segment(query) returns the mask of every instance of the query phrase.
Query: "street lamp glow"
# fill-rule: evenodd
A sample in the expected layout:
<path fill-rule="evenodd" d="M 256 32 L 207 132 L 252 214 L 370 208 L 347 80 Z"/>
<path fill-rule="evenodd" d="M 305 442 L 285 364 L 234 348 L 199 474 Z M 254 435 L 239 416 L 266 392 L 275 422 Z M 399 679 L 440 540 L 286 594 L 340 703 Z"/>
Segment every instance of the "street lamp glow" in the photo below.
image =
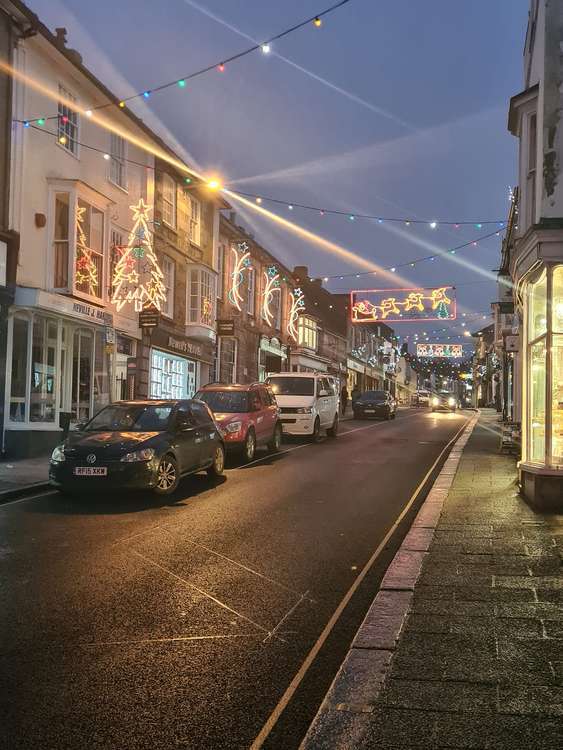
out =
<path fill-rule="evenodd" d="M 220 180 L 216 179 L 217 178 L 213 178 L 209 180 L 207 184 L 208 188 L 215 191 L 221 189 L 222 186 Z"/>

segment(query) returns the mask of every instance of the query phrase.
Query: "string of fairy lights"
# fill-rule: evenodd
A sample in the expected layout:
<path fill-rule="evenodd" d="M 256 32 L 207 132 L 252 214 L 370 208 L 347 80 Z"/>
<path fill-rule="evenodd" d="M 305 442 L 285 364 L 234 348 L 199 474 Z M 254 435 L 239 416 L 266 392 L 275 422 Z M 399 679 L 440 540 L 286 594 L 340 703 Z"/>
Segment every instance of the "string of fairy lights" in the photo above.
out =
<path fill-rule="evenodd" d="M 273 43 L 311 24 L 316 30 L 322 27 L 324 18 L 351 2 L 353 0 L 339 0 L 339 1 L 302 21 L 298 22 L 276 34 L 250 46 L 239 52 L 228 56 L 224 56 L 215 62 L 197 70 L 149 88 L 145 88 L 130 95 L 119 99 L 117 105 L 112 101 L 86 109 L 85 114 L 90 117 L 94 112 L 117 106 L 124 110 L 131 101 L 139 99 L 147 100 L 154 94 L 174 88 L 185 91 L 187 87 L 188 82 L 213 71 L 224 73 L 227 65 L 239 60 L 257 51 L 267 56 L 271 51 Z M 42 125 L 49 120 L 54 120 L 58 119 L 58 114 L 29 119 L 19 121 Z"/>

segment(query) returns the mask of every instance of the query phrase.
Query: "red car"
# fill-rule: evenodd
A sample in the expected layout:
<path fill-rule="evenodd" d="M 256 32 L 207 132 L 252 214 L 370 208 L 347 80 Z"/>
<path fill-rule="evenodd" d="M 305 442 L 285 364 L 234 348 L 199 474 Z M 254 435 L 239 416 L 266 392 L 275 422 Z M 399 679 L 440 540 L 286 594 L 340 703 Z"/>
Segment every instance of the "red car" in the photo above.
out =
<path fill-rule="evenodd" d="M 253 460 L 257 447 L 266 446 L 273 452 L 280 450 L 282 435 L 282 427 L 279 408 L 272 390 L 262 382 L 249 385 L 227 384 L 216 383 L 207 385 L 197 392 L 195 398 L 205 402 L 213 413 L 223 435 L 226 448 L 240 452 L 247 463 Z"/>

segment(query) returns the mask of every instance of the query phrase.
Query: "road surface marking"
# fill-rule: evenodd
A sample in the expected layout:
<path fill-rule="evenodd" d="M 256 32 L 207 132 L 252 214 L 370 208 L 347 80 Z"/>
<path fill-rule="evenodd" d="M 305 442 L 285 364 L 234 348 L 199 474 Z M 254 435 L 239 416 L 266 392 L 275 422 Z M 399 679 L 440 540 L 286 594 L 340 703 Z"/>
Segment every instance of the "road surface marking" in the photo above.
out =
<path fill-rule="evenodd" d="M 350 600 L 407 513 L 443 456 L 450 446 L 454 444 L 465 428 L 470 418 L 466 417 L 462 426 L 442 450 L 387 533 L 361 571 L 341 601 L 297 672 L 252 744 L 249 750 L 260 750 L 285 709 L 303 680 L 308 670 L 326 641 Z"/>
<path fill-rule="evenodd" d="M 45 497 L 50 495 L 54 495 L 58 494 L 56 490 L 48 490 L 36 495 L 27 496 L 0 504 L 0 511 L 5 507 L 27 501 L 36 499 L 40 497 Z"/>
<path fill-rule="evenodd" d="M 266 643 L 271 637 L 275 636 L 281 627 L 284 622 L 288 619 L 302 602 L 307 599 L 308 591 L 306 591 L 299 599 L 286 613 L 280 620 L 274 628 L 271 633 L 264 638 L 263 643 Z"/>
<path fill-rule="evenodd" d="M 178 575 L 164 566 L 134 550 L 129 550 L 132 554 L 137 556 L 152 565 L 160 569 L 168 574 L 211 600 L 221 607 L 256 627 L 263 632 L 270 636 L 271 631 L 248 617 L 240 613 L 206 591 L 197 586 L 186 579 Z M 274 636 L 284 642 L 279 636 Z"/>

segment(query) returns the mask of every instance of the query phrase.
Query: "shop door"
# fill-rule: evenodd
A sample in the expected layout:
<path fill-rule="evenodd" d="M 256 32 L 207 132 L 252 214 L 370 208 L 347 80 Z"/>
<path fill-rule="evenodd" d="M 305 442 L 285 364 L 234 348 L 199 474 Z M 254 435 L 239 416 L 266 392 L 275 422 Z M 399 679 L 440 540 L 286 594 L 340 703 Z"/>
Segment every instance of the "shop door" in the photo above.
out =
<path fill-rule="evenodd" d="M 91 416 L 91 403 L 93 379 L 93 336 L 91 331 L 83 329 L 78 329 L 74 331 L 72 351 L 71 401 L 72 422 L 82 422 L 88 420 Z"/>
<path fill-rule="evenodd" d="M 187 360 L 186 363 L 187 364 L 186 371 L 187 378 L 186 383 L 186 397 L 189 398 L 193 398 L 193 397 L 197 391 L 197 362 L 192 360 Z"/>

